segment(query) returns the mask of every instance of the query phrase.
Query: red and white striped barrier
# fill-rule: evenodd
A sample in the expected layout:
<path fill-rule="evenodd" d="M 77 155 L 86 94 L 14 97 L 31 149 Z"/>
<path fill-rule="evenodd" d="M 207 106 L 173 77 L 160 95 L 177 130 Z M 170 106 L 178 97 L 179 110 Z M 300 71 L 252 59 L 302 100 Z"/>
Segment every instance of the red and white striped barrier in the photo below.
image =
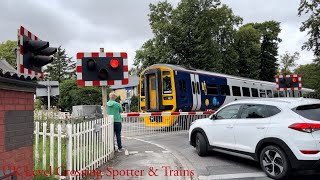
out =
<path fill-rule="evenodd" d="M 122 118 L 129 117 L 140 117 L 157 116 L 169 116 L 173 115 L 177 116 L 182 115 L 209 115 L 214 113 L 216 111 L 204 111 L 202 112 L 153 112 L 145 113 L 139 112 L 123 113 L 121 115 Z"/>

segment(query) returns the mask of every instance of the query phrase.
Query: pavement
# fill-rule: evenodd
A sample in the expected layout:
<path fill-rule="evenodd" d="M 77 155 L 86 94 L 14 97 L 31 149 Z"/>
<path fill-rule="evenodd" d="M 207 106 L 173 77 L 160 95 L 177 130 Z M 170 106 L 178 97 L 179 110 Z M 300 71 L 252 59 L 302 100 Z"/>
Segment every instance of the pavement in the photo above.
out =
<path fill-rule="evenodd" d="M 147 180 L 151 179 L 168 180 L 191 180 L 195 169 L 188 169 L 188 166 L 180 159 L 176 157 L 173 153 L 169 151 L 164 147 L 160 145 L 140 139 L 136 138 L 122 138 L 123 143 L 125 151 L 120 153 L 116 151 L 114 159 L 110 160 L 107 164 L 98 169 L 103 170 L 103 174 L 102 179 L 131 180 Z"/>

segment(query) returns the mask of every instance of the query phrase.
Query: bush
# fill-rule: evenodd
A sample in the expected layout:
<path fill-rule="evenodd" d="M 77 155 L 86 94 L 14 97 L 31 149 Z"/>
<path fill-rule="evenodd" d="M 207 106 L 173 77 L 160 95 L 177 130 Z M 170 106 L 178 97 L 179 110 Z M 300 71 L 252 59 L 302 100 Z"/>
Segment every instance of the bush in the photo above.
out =
<path fill-rule="evenodd" d="M 132 112 L 138 112 L 139 110 L 139 96 L 132 95 L 134 96 L 131 97 L 130 110 Z"/>

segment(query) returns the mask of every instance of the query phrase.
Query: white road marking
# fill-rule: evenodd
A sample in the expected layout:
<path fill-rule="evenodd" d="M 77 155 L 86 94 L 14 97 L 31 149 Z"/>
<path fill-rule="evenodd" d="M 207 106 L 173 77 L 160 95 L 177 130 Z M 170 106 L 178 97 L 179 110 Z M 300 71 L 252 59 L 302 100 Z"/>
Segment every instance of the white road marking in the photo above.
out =
<path fill-rule="evenodd" d="M 139 152 L 137 151 L 129 151 L 129 154 L 137 154 Z"/>
<path fill-rule="evenodd" d="M 224 179 L 228 179 L 245 178 L 251 178 L 262 177 L 266 177 L 267 175 L 263 172 L 257 172 L 255 173 L 246 173 L 230 174 L 217 175 L 203 176 L 199 176 L 198 179 L 201 180 L 211 180 Z"/>
<path fill-rule="evenodd" d="M 150 141 L 145 140 L 138 138 L 131 138 L 142 142 L 143 142 L 151 144 L 163 149 L 166 151 L 169 151 L 170 152 L 167 148 L 163 146 L 156 143 L 154 143 Z M 179 156 L 175 155 L 172 152 L 171 155 L 172 155 L 179 161 L 182 166 L 182 168 L 186 170 L 187 169 L 189 169 L 186 162 L 182 161 L 182 160 Z M 193 179 L 189 176 L 187 176 L 183 178 L 185 178 L 185 180 L 191 180 Z M 197 176 L 196 173 L 195 176 Z"/>
<path fill-rule="evenodd" d="M 145 151 L 145 153 L 153 153 L 155 151 Z"/>
<path fill-rule="evenodd" d="M 170 153 L 170 151 L 161 151 L 164 153 Z"/>

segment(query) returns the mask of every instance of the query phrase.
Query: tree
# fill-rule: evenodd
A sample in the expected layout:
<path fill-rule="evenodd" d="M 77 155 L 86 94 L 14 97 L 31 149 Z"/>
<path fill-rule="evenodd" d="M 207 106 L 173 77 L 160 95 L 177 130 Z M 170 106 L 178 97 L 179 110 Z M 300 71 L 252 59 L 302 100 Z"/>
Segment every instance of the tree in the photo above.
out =
<path fill-rule="evenodd" d="M 134 96 L 131 97 L 130 104 L 130 112 L 138 112 L 139 110 L 139 98 L 140 100 L 139 96 L 132 95 Z"/>
<path fill-rule="evenodd" d="M 320 90 L 320 70 L 319 65 L 318 65 L 314 63 L 310 63 L 312 64 L 301 65 L 293 71 L 297 74 L 301 74 L 302 82 L 302 86 L 308 88 L 319 90 Z"/>
<path fill-rule="evenodd" d="M 285 54 L 280 56 L 280 65 L 281 69 L 280 70 L 280 74 L 291 74 L 290 68 L 292 68 L 296 66 L 296 62 L 299 58 L 299 56 L 300 56 L 298 52 L 295 52 L 292 56 L 290 53 L 286 52 L 285 53 Z"/>
<path fill-rule="evenodd" d="M 300 4 L 298 10 L 298 15 L 300 16 L 303 14 L 308 14 L 309 18 L 305 21 L 303 22 L 301 28 L 300 26 L 300 31 L 302 32 L 307 31 L 308 35 L 309 35 L 309 39 L 303 44 L 302 49 L 312 50 L 314 54 L 316 57 L 315 61 L 319 63 L 320 63 L 319 59 L 320 53 L 320 5 L 319 7 L 320 1 L 318 0 L 300 0 Z"/>
<path fill-rule="evenodd" d="M 278 50 L 278 44 L 282 41 L 279 37 L 279 33 L 281 32 L 280 24 L 279 22 L 271 21 L 265 21 L 267 22 L 259 23 L 254 23 L 253 26 L 255 29 L 259 30 L 261 36 L 260 39 L 261 46 L 260 49 L 260 70 L 259 79 L 265 81 L 275 81 L 274 77 L 277 73 L 278 66 L 277 62 Z"/>
<path fill-rule="evenodd" d="M 77 81 L 75 80 L 64 80 L 60 85 L 60 90 L 59 107 L 64 111 L 70 111 L 72 110 L 72 106 L 79 105 L 100 105 L 102 104 L 101 93 L 101 88 L 99 87 L 78 87 L 77 85 Z"/>
<path fill-rule="evenodd" d="M 17 41 L 13 41 L 9 40 L 5 42 L 2 42 L 0 45 L 0 59 L 5 59 L 12 67 L 16 68 L 17 66 L 16 58 L 15 49 L 17 46 Z"/>
<path fill-rule="evenodd" d="M 150 5 L 149 21 L 154 37 L 145 42 L 142 46 L 136 53 L 134 65 L 137 66 L 138 73 L 150 65 L 157 63 L 165 63 L 181 65 L 189 67 L 233 74 L 237 73 L 236 63 L 237 59 L 237 54 L 233 47 L 234 35 L 236 31 L 236 27 L 242 22 L 241 18 L 233 14 L 232 10 L 225 5 L 220 5 L 219 0 L 182 0 L 175 9 L 171 4 L 166 1 Z M 206 66 L 203 66 L 203 62 L 206 62 Z"/>
<path fill-rule="evenodd" d="M 258 30 L 253 27 L 252 24 L 248 24 L 241 27 L 240 27 L 235 36 L 235 41 L 234 46 L 239 56 L 238 62 L 239 76 L 251 78 L 255 79 L 259 79 L 260 69 L 260 51 L 261 53 L 260 44 L 260 36 L 261 36 Z"/>
<path fill-rule="evenodd" d="M 68 79 L 75 79 L 76 77 L 75 70 L 75 66 L 76 66 L 75 62 L 72 62 L 72 57 L 68 57 L 65 51 L 65 49 L 62 49 L 61 46 L 57 49 L 57 53 L 54 54 L 53 58 L 53 62 L 46 67 L 48 68 L 44 71 L 46 74 L 45 79 L 48 79 L 54 81 L 58 81 L 60 84 L 63 80 Z"/>

